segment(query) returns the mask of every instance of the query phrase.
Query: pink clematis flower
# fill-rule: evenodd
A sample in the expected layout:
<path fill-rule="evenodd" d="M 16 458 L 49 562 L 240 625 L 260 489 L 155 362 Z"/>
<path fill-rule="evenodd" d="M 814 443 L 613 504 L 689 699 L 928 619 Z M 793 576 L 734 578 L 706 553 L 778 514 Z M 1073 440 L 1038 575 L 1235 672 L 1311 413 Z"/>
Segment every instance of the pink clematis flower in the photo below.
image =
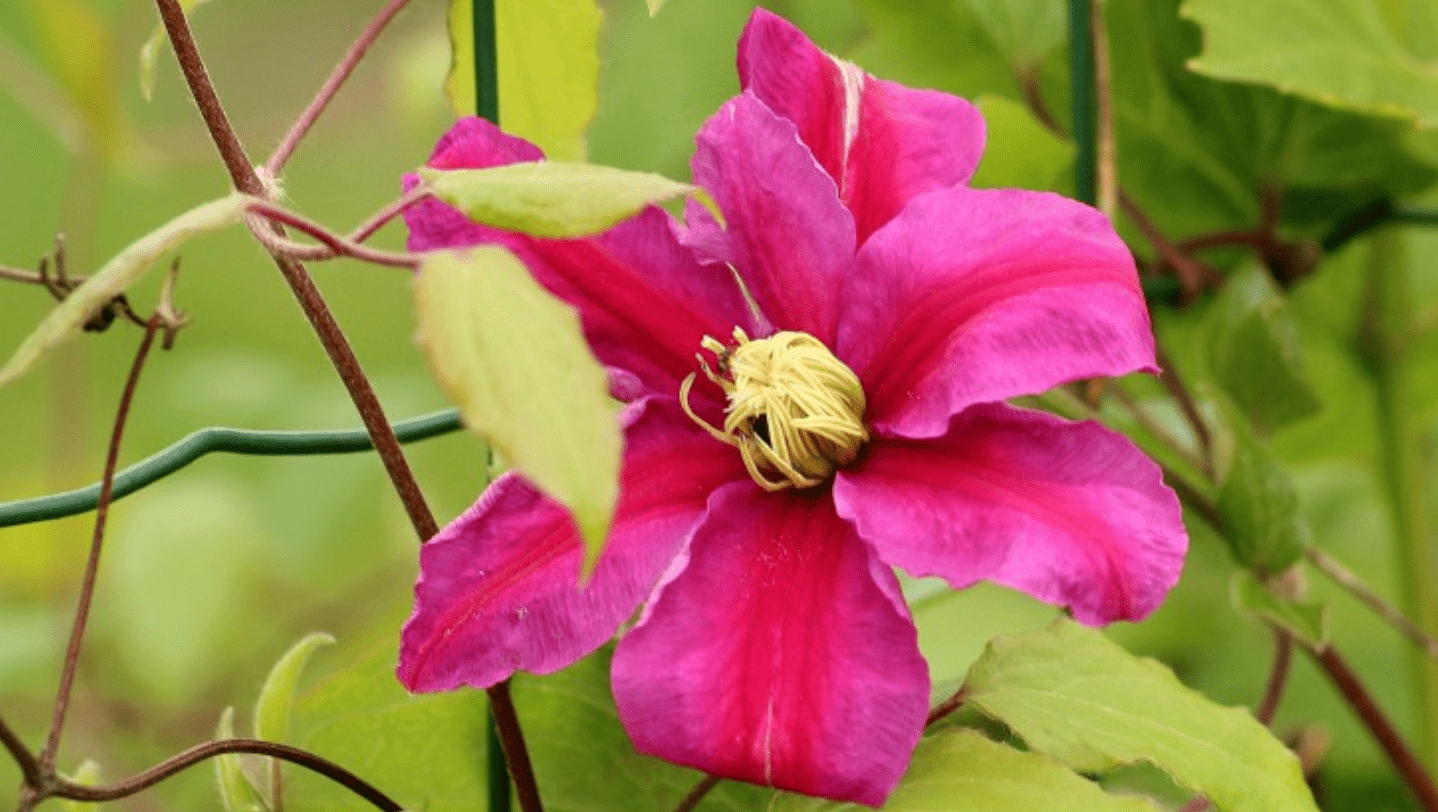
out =
<path fill-rule="evenodd" d="M 1142 618 L 1156 607 L 1179 576 L 1187 543 L 1178 502 L 1155 466 L 1124 438 L 1094 423 L 1072 423 L 1004 403 L 1072 380 L 1155 369 L 1151 331 L 1131 256 L 1101 213 L 1051 193 L 967 188 L 982 151 L 984 121 L 964 99 L 879 80 L 822 52 L 786 21 L 758 9 L 739 42 L 741 94 L 725 104 L 700 131 L 692 174 L 720 205 L 725 226 L 692 205 L 682 226 L 656 207 L 591 240 L 546 240 L 481 227 L 433 200 L 407 213 L 412 251 L 496 242 L 514 250 L 543 285 L 577 309 L 594 353 L 609 369 L 627 438 L 616 521 L 592 580 L 580 590 L 581 542 L 567 512 L 513 472 L 498 479 L 473 506 L 422 549 L 415 609 L 403 632 L 398 677 L 414 692 L 490 686 L 521 670 L 552 673 L 600 647 L 643 606 L 613 655 L 612 684 L 621 719 L 639 750 L 718 775 L 839 799 L 880 805 L 899 781 L 925 724 L 931 683 L 893 567 L 946 579 L 956 589 L 989 579 L 1065 607 L 1089 625 Z M 541 160 L 540 150 L 475 118 L 459 122 L 439 143 L 429 165 L 445 169 Z"/>

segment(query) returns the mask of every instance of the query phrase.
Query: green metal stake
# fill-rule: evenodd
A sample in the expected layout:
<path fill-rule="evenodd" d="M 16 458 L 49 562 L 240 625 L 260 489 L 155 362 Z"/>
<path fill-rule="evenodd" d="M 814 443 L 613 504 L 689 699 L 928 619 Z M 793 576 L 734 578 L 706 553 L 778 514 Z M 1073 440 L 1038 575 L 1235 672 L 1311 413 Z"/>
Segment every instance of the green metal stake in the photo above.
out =
<path fill-rule="evenodd" d="M 472 25 L 477 115 L 499 126 L 499 105 L 496 22 L 494 0 L 472 0 Z M 511 812 L 511 788 L 507 765 L 492 713 L 487 710 L 489 812 Z M 488 461 L 492 467 L 492 450 Z"/>
<path fill-rule="evenodd" d="M 1096 203 L 1097 193 L 1096 96 L 1092 24 L 1093 0 L 1069 0 L 1071 89 L 1072 93 L 1073 133 L 1077 147 L 1076 164 L 1076 195 L 1078 199 L 1091 205 Z"/>

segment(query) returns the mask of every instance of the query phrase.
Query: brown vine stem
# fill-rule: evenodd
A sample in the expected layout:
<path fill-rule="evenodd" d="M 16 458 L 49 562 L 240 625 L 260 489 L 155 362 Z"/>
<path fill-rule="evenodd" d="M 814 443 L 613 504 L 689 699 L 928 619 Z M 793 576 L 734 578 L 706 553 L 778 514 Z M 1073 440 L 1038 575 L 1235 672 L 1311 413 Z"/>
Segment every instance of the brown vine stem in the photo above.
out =
<path fill-rule="evenodd" d="M 38 761 L 28 748 L 4 721 L 0 718 L 0 741 L 20 768 L 24 784 L 28 787 L 33 788 L 41 786 L 43 781 L 43 772 Z"/>
<path fill-rule="evenodd" d="M 292 227 L 320 241 L 324 246 L 312 246 L 296 243 L 260 228 L 254 229 L 254 235 L 270 250 L 296 260 L 303 259 L 319 261 L 342 257 L 348 257 L 380 265 L 413 269 L 419 268 L 420 259 L 417 255 L 393 253 L 370 248 L 348 238 L 334 233 L 317 223 L 283 207 L 264 201 L 256 201 L 247 210 L 268 220 Z"/>
<path fill-rule="evenodd" d="M 1329 645 L 1321 651 L 1309 651 L 1363 722 L 1388 757 L 1400 776 L 1426 812 L 1438 812 L 1438 788 L 1359 679 L 1333 645 Z"/>
<path fill-rule="evenodd" d="M 722 779 L 713 775 L 705 775 L 679 803 L 672 812 L 692 812 Z"/>
<path fill-rule="evenodd" d="M 264 166 L 264 171 L 272 178 L 277 177 L 283 170 L 285 164 L 371 47 L 391 21 L 412 0 L 391 0 L 371 21 L 346 53 L 313 99 L 283 138 Z"/>
<path fill-rule="evenodd" d="M 930 711 L 925 723 L 926 728 L 958 710 L 964 704 L 966 697 L 966 690 L 962 687 L 950 697 Z"/>
<path fill-rule="evenodd" d="M 1199 443 L 1204 472 L 1211 478 L 1216 478 L 1216 473 L 1213 458 L 1213 439 L 1205 421 L 1198 408 L 1196 400 L 1183 380 L 1179 377 L 1171 360 L 1161 344 L 1155 338 L 1155 349 L 1156 359 L 1161 369 L 1159 378 L 1188 421 Z"/>
<path fill-rule="evenodd" d="M 114 479 L 122 437 L 138 382 L 164 317 L 157 313 L 148 320 L 143 338 L 136 352 L 120 401 L 111 434 L 102 480 L 91 545 L 67 648 L 47 743 L 39 758 L 41 772 L 50 773 L 54 768 L 70 699 L 96 583 L 109 507 L 113 494 Z"/>
<path fill-rule="evenodd" d="M 351 397 L 421 542 L 426 541 L 438 532 L 438 526 L 428 506 L 380 402 L 338 323 L 302 263 L 276 256 L 275 261 L 300 304 Z M 249 162 L 226 117 L 197 48 L 184 13 L 177 0 L 155 0 L 185 80 L 238 190 L 263 197 L 263 184 Z M 494 713 L 523 812 L 542 812 L 542 805 L 517 716 L 513 711 L 507 682 L 487 689 L 492 708 L 507 708 L 509 713 Z"/>
<path fill-rule="evenodd" d="M 1293 637 L 1285 631 L 1275 627 L 1273 630 L 1275 643 L 1274 662 L 1261 700 L 1254 713 L 1256 719 L 1265 726 L 1271 726 L 1283 696 L 1290 671 L 1293 647 Z"/>
<path fill-rule="evenodd" d="M 304 750 L 277 743 L 248 739 L 228 739 L 208 742 L 191 748 L 128 780 L 107 786 L 95 787 L 77 784 L 58 776 L 44 795 L 91 803 L 112 801 L 134 795 L 206 760 L 220 755 L 242 753 L 266 756 L 296 764 L 326 777 L 344 786 L 385 812 L 401 812 L 402 806 L 364 780 L 335 763 Z"/>
<path fill-rule="evenodd" d="M 1438 641 L 1396 607 L 1386 601 L 1354 573 L 1323 550 L 1311 545 L 1305 549 L 1305 557 L 1319 570 L 1342 587 L 1434 658 L 1438 660 Z"/>
<path fill-rule="evenodd" d="M 1209 283 L 1220 279 L 1219 275 L 1205 264 L 1189 256 L 1167 238 L 1135 200 L 1121 189 L 1118 194 L 1119 207 L 1128 217 L 1153 247 L 1165 264 L 1172 268 L 1178 279 L 1185 297 L 1192 299 Z"/>

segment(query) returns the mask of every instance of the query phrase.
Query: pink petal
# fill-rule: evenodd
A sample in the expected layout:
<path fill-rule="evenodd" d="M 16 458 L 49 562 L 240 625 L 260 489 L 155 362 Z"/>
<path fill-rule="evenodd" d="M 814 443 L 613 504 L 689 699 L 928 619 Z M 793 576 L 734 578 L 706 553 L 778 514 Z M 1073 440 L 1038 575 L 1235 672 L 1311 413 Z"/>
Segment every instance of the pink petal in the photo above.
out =
<path fill-rule="evenodd" d="M 810 794 L 880 805 L 902 776 L 925 722 L 929 689 L 927 666 L 917 648 L 917 635 L 893 574 L 834 512 L 827 492 L 766 494 L 747 482 L 718 491 L 691 544 L 688 564 L 662 588 L 643 621 L 620 641 L 613 663 L 613 689 L 621 717 L 638 750 L 714 774 Z"/>
<path fill-rule="evenodd" d="M 1015 190 L 975 190 L 958 187 L 915 198 L 898 218 L 875 234 L 860 250 L 859 267 L 847 286 L 836 354 L 861 376 L 868 399 L 868 418 L 880 434 L 931 438 L 947 431 L 949 417 L 974 404 L 1044 391 L 1060 383 L 1088 377 L 1121 375 L 1138 370 L 1156 371 L 1151 327 L 1131 254 L 1102 215 L 1090 207 L 1053 194 Z"/>
<path fill-rule="evenodd" d="M 671 401 L 644 400 L 625 409 L 627 443 L 616 520 L 604 552 L 588 585 L 579 586 L 582 549 L 574 523 L 565 509 L 510 472 L 489 487 L 475 505 L 420 549 L 421 573 L 415 589 L 416 606 L 402 633 L 398 678 L 412 691 L 435 692 L 466 685 L 485 688 L 508 677 L 518 669 L 544 674 L 562 668 L 604 644 L 636 608 L 676 557 L 715 487 L 747 477 L 735 453 L 699 430 Z"/>
<path fill-rule="evenodd" d="M 678 244 L 670 215 L 653 207 L 598 237 L 575 240 L 545 240 L 475 225 L 456 210 L 438 201 L 427 201 L 406 211 L 411 252 L 487 243 L 500 244 L 515 252 L 545 287 L 578 310 L 591 348 L 622 383 L 614 394 L 629 400 L 647 393 L 675 397 L 680 380 L 697 369 L 694 357 L 705 334 L 727 339 L 736 325 L 755 329 L 741 291 L 727 267 L 700 265 L 689 250 Z M 485 167 L 541 157 L 536 147 L 505 134 L 484 120 L 464 119 L 442 139 L 430 164 L 444 168 Z M 418 177 L 409 176 L 405 186 L 410 189 Z"/>
<path fill-rule="evenodd" d="M 690 217 L 690 237 L 712 257 L 733 263 L 763 313 L 776 328 L 807 331 L 831 345 L 835 330 L 841 288 L 854 263 L 855 244 L 853 218 L 840 202 L 833 179 L 827 176 L 800 140 L 793 124 L 775 114 L 748 92 L 727 102 L 700 130 L 692 166 L 694 181 L 711 193 L 723 213 L 727 228 L 722 238 L 702 217 Z M 728 240 L 727 252 L 713 247 L 716 239 Z"/>
<path fill-rule="evenodd" d="M 980 161 L 986 135 L 982 115 L 966 100 L 938 91 L 912 89 L 876 78 L 821 51 L 791 23 L 763 9 L 756 9 L 739 43 L 738 60 L 741 87 L 751 91 L 780 116 L 796 123 L 801 137 L 830 176 L 838 182 L 843 200 L 855 216 L 859 243 L 897 214 L 910 199 L 923 193 L 967 182 Z"/>
<path fill-rule="evenodd" d="M 1077 620 L 1094 626 L 1116 620 L 1139 620 L 1157 607 L 1179 577 L 1187 544 L 1176 495 L 1163 484 L 1159 467 L 1121 436 L 1093 422 L 1069 423 L 1049 415 L 998 404 L 975 405 L 955 417 L 946 436 L 927 440 L 877 440 L 861 463 L 838 473 L 833 493 L 839 514 L 851 520 L 884 560 L 917 576 L 939 575 L 960 589 L 982 580 L 996 581 L 1054 604 L 1069 606 Z"/>

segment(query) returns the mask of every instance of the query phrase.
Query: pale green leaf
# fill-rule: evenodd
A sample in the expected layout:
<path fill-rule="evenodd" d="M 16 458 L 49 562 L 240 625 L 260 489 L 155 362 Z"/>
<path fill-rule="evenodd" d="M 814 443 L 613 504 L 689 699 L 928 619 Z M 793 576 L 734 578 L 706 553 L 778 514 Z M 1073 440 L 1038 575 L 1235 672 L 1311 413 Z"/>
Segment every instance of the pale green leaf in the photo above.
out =
<path fill-rule="evenodd" d="M 262 686 L 255 706 L 253 722 L 255 737 L 260 740 L 284 742 L 288 739 L 291 713 L 300 680 L 311 656 L 319 647 L 334 644 L 335 638 L 327 633 L 315 632 L 307 635 L 299 641 L 276 662 Z M 265 759 L 268 787 L 274 786 L 279 778 L 280 763 L 273 759 Z"/>
<path fill-rule="evenodd" d="M 584 135 L 598 105 L 600 11 L 593 0 L 495 0 L 500 122 L 506 132 L 528 139 L 546 151 L 548 157 L 560 160 L 583 160 L 587 154 Z M 450 0 L 449 27 L 454 59 L 445 88 L 457 115 L 474 115 L 476 104 L 472 0 Z"/>
<path fill-rule="evenodd" d="M 1438 76 L 1432 68 L 1430 53 L 1423 57 L 1410 51 L 1386 19 L 1379 0 L 1263 0 L 1187 0 L 1180 13 L 1199 24 L 1204 33 L 1204 52 L 1189 63 L 1193 69 L 1218 78 L 1267 84 L 1330 105 L 1414 118 L 1427 128 L 1438 124 Z"/>
<path fill-rule="evenodd" d="M 50 352 L 75 333 L 98 311 L 137 280 L 164 254 L 190 238 L 239 222 L 250 198 L 236 194 L 201 206 L 189 211 L 134 242 L 73 291 L 66 299 L 47 315 L 0 370 L 0 387 L 5 386 L 31 370 Z"/>
<path fill-rule="evenodd" d="M 585 236 L 601 232 L 634 215 L 646 206 L 695 192 L 695 188 L 652 173 L 627 171 L 610 167 L 578 163 L 541 161 L 512 164 L 484 169 L 445 170 L 421 169 L 421 174 L 441 199 L 464 212 L 473 221 L 503 229 L 521 231 L 540 237 L 565 238 Z"/>
<path fill-rule="evenodd" d="M 456 117 L 476 115 L 477 103 L 473 19 L 473 0 L 449 0 L 447 15 L 447 25 L 451 49 L 451 61 L 444 88 Z"/>
<path fill-rule="evenodd" d="M 548 157 L 558 160 L 584 160 L 587 152 L 584 134 L 598 106 L 599 40 L 602 16 L 594 0 L 496 0 L 497 58 L 499 74 L 500 121 L 507 132 L 523 137 L 544 149 Z"/>
<path fill-rule="evenodd" d="M 610 688 L 610 669 L 613 646 L 609 646 L 561 671 L 543 677 L 520 672 L 513 680 L 514 697 L 546 808 L 560 812 L 670 812 L 704 776 L 700 772 L 637 753 L 621 723 Z M 705 797 L 697 812 L 749 812 L 762 809 L 773 790 L 735 781 L 723 781 Z"/>
<path fill-rule="evenodd" d="M 316 632 L 307 635 L 299 641 L 276 662 L 262 686 L 255 706 L 254 727 L 256 738 L 269 741 L 282 742 L 287 738 L 292 707 L 302 674 L 311 656 L 319 647 L 334 644 L 335 638 L 328 633 Z"/>
<path fill-rule="evenodd" d="M 974 100 L 987 124 L 987 138 L 985 152 L 970 185 L 979 188 L 1013 187 L 1040 190 L 1055 190 L 1063 183 L 1073 164 L 1075 150 L 1072 142 L 1059 138 L 1046 128 L 1021 104 L 999 96 L 986 95 Z"/>
<path fill-rule="evenodd" d="M 621 442 L 615 407 L 609 397 L 606 373 L 585 344 L 577 313 L 544 290 L 513 255 L 499 247 L 482 247 L 466 252 L 436 252 L 428 255 L 414 281 L 419 342 L 432 368 L 471 429 L 488 438 L 498 451 L 543 491 L 570 509 L 585 541 L 591 563 L 596 560 L 609 528 L 617 495 Z"/>
<path fill-rule="evenodd" d="M 1034 750 L 1052 757 L 1083 773 L 1102 773 L 1123 765 L 1148 762 L 1168 773 L 1180 785 L 1210 797 L 1224 812 L 1317 812 L 1295 756 L 1245 709 L 1221 707 L 1180 683 L 1168 668 L 1158 662 L 1133 656 L 1095 630 L 1063 618 L 1045 629 L 1019 636 L 997 638 L 971 670 L 966 685 L 969 704 L 1009 727 Z"/>
<path fill-rule="evenodd" d="M 1144 812 L 1156 812 L 1155 807 L 1140 798 L 1109 795 L 1095 783 L 1080 776 L 1053 759 L 1040 754 L 1023 752 L 993 741 L 972 730 L 944 731 L 919 741 L 907 773 L 882 808 L 885 812 L 938 812 L 943 809 L 958 812 Z M 862 812 L 870 807 L 781 792 L 770 806 L 768 812 Z"/>
<path fill-rule="evenodd" d="M 155 81 L 156 62 L 165 42 L 165 32 L 162 24 L 158 23 L 141 49 L 139 59 L 140 84 L 143 98 L 147 101 L 152 101 Z M 180 7 L 188 15 L 196 8 L 204 4 L 210 0 L 179 0 Z"/>
<path fill-rule="evenodd" d="M 324 676 L 299 696 L 294 708 L 291 737 L 293 744 L 336 762 L 382 790 L 408 809 L 429 812 L 472 812 L 487 808 L 487 705 L 484 692 L 471 690 L 422 695 L 409 695 L 394 676 L 395 653 L 393 640 L 386 639 L 345 668 Z M 349 790 L 307 770 L 286 771 L 285 807 L 288 812 L 374 812 L 374 806 Z M 354 656 L 340 652 L 347 662 Z"/>
<path fill-rule="evenodd" d="M 651 17 L 655 16 L 664 5 L 666 0 L 646 0 L 648 11 Z"/>
<path fill-rule="evenodd" d="M 266 812 L 268 806 L 246 776 L 241 765 L 241 757 L 237 754 L 224 754 L 214 758 L 215 771 L 220 795 L 225 812 Z M 234 707 L 228 707 L 223 711 L 216 733 L 216 740 L 236 739 L 234 725 Z"/>
<path fill-rule="evenodd" d="M 1286 600 L 1279 597 L 1266 587 L 1251 572 L 1241 571 L 1234 575 L 1231 591 L 1231 597 L 1235 608 L 1278 626 L 1306 645 L 1312 647 L 1325 647 L 1329 642 L 1331 633 L 1329 608 L 1327 604 Z"/>

